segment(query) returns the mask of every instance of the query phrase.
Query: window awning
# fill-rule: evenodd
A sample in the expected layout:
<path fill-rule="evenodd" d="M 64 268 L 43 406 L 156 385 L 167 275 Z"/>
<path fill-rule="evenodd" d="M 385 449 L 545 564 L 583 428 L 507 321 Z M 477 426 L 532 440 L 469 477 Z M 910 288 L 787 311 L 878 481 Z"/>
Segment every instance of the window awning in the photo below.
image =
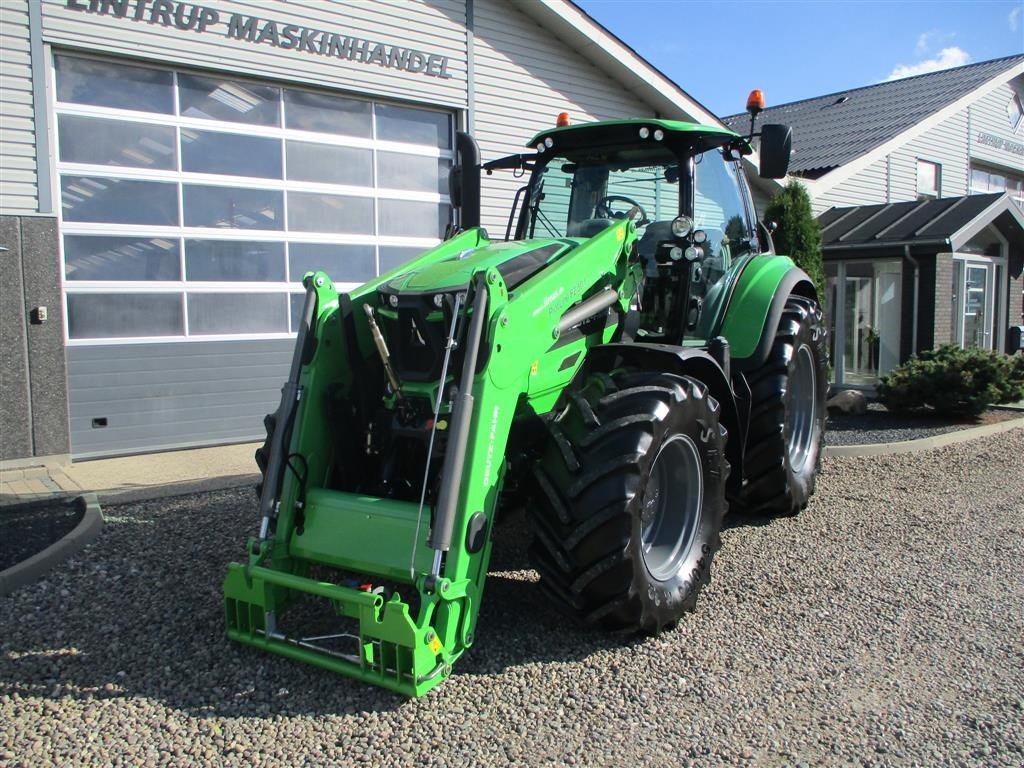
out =
<path fill-rule="evenodd" d="M 908 247 L 916 252 L 958 251 L 986 227 L 992 225 L 1008 243 L 1011 260 L 1019 263 L 1024 257 L 1024 213 L 1008 193 L 997 193 L 922 201 L 914 201 L 828 209 L 817 218 L 822 231 L 822 248 L 825 259 L 903 255 Z"/>

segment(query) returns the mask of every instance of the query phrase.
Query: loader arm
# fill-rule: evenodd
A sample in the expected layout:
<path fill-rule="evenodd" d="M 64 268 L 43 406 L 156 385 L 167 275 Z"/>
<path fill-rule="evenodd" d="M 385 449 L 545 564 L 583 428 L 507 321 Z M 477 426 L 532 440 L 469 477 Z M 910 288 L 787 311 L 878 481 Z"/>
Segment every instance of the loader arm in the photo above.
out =
<path fill-rule="evenodd" d="M 316 309 L 298 381 L 299 394 L 289 441 L 275 441 L 282 455 L 270 456 L 270 465 L 282 467 L 279 482 L 264 482 L 264 493 L 281 492 L 261 505 L 275 511 L 261 538 L 250 541 L 248 561 L 231 565 L 225 582 L 227 631 L 232 639 L 413 696 L 421 696 L 448 676 L 454 661 L 472 646 L 491 552 L 491 530 L 506 469 L 506 448 L 523 397 L 534 415 L 546 414 L 582 364 L 588 347 L 611 340 L 636 293 L 640 268 L 630 256 L 636 236 L 632 223 L 624 221 L 585 241 L 566 241 L 563 250 L 525 281 L 510 286 L 499 267 L 465 258 L 465 268 L 453 276 L 453 291 L 467 294 L 453 323 L 466 350 L 447 369 L 445 381 L 406 382 L 400 403 L 393 391 L 381 398 L 397 411 L 429 407 L 439 391 L 458 386 L 455 397 L 443 397 L 437 421 L 446 420 L 445 456 L 431 504 L 345 489 L 345 456 L 338 448 L 337 430 L 355 430 L 342 439 L 362 442 L 352 371 L 371 370 L 377 362 L 368 315 L 357 308 L 369 303 L 385 322 L 389 307 L 379 305 L 388 274 L 348 296 L 339 296 L 323 272 L 308 278 Z M 346 630 L 306 636 L 290 629 L 289 610 L 311 598 L 330 603 Z M 403 275 L 431 267 L 446 268 L 484 240 L 473 230 L 443 245 L 402 269 Z M 479 331 L 478 360 L 465 361 Z"/>

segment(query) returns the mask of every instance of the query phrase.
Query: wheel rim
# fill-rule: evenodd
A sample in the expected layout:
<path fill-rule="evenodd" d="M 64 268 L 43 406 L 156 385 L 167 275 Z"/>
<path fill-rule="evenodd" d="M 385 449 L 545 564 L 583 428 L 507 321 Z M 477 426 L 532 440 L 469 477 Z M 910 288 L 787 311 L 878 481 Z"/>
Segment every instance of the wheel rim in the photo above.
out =
<path fill-rule="evenodd" d="M 653 578 L 665 582 L 677 573 L 689 552 L 696 534 L 703 502 L 703 479 L 697 447 L 687 435 L 675 435 L 661 446 L 653 464 L 643 498 L 641 514 L 642 532 L 642 554 L 645 566 Z"/>
<path fill-rule="evenodd" d="M 805 344 L 800 347 L 796 353 L 794 369 L 789 378 L 789 399 L 786 411 L 786 433 L 788 456 L 791 468 L 795 471 L 800 471 L 809 459 L 814 442 L 817 420 L 816 373 L 813 355 L 809 346 Z"/>

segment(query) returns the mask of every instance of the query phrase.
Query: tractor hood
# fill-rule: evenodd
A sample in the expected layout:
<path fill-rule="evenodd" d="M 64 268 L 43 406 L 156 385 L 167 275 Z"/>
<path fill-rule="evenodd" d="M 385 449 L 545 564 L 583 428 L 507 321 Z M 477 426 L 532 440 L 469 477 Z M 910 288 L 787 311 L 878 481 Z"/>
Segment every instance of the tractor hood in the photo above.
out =
<path fill-rule="evenodd" d="M 521 284 L 549 264 L 575 248 L 585 239 L 579 238 L 550 239 L 551 238 L 492 243 L 478 248 L 468 249 L 450 258 L 395 277 L 380 288 L 382 293 L 429 293 L 455 290 L 467 287 L 474 273 L 491 268 L 497 269 L 510 290 Z"/>

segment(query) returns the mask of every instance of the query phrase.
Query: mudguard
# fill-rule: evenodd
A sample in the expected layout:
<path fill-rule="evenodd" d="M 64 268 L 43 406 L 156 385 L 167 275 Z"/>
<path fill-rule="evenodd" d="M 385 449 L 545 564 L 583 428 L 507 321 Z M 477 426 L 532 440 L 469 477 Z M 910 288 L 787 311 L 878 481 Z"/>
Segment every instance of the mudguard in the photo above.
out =
<path fill-rule="evenodd" d="M 790 295 L 795 294 L 818 300 L 817 292 L 810 277 L 787 256 L 760 256 L 753 259 L 743 271 L 731 295 L 718 334 L 729 340 L 733 370 L 750 371 L 762 365 L 766 359 L 786 302 Z"/>

